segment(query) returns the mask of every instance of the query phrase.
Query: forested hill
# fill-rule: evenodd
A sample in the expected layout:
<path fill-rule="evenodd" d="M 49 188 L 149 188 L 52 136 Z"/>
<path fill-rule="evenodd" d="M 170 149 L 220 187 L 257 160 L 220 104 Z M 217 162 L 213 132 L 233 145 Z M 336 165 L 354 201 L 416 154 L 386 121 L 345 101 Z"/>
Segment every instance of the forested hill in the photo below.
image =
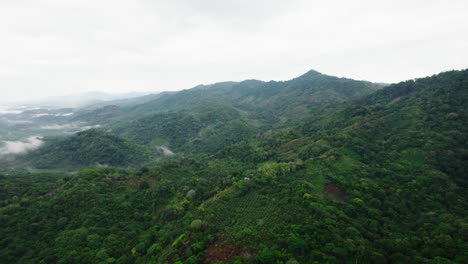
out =
<path fill-rule="evenodd" d="M 30 165 L 40 169 L 49 169 L 53 168 L 70 169 L 99 166 L 115 166 L 124 167 L 141 164 L 154 156 L 151 153 L 147 148 L 133 143 L 117 136 L 98 129 L 90 129 L 75 134 L 64 139 L 52 140 L 47 142 L 44 146 L 22 158 L 30 164 Z"/>
<path fill-rule="evenodd" d="M 163 147 L 182 155 L 190 155 L 200 153 L 214 153 L 228 146 L 253 138 L 257 133 L 288 126 L 306 116 L 318 111 L 324 106 L 334 107 L 343 102 L 353 101 L 382 87 L 382 85 L 325 75 L 312 70 L 303 75 L 288 81 L 277 82 L 273 81 L 267 82 L 252 80 L 240 82 L 227 82 L 199 86 L 179 92 L 167 92 L 123 100 L 112 101 L 107 105 L 98 104 L 82 109 L 74 110 L 63 121 L 31 129 L 31 133 L 44 133 L 43 127 L 50 128 L 98 127 L 107 133 L 106 139 L 101 142 L 112 141 L 118 137 L 127 140 L 126 144 L 109 144 L 117 149 L 112 151 L 96 139 L 91 145 L 87 142 L 80 145 L 88 147 L 70 148 L 68 141 L 83 137 L 73 137 L 68 140 L 56 140 L 48 137 L 49 144 L 31 153 L 23 159 L 7 160 L 0 158 L 9 171 L 52 168 L 68 170 L 103 163 L 118 167 L 137 166 L 142 164 L 142 158 L 127 158 L 140 155 L 131 153 L 132 149 L 126 146 L 139 144 L 153 153 L 158 153 Z M 144 159 L 150 164 L 160 160 L 154 156 Z M 55 138 L 61 133 L 54 133 Z M 110 134 L 116 137 L 109 139 Z"/>
<path fill-rule="evenodd" d="M 110 168 L 87 169 L 72 177 L 43 177 L 40 182 L 34 174 L 0 176 L 0 185 L 3 192 L 0 211 L 0 263 L 13 263 L 269 263 L 467 263 L 466 248 L 466 200 L 467 134 L 468 70 L 443 73 L 426 78 L 391 85 L 351 103 L 331 106 L 327 111 L 318 112 L 293 125 L 258 133 L 253 138 L 223 147 L 215 153 L 175 159 L 135 171 Z M 227 110 L 222 116 L 239 117 L 242 113 Z M 27 186 L 27 192 L 18 186 Z"/>
<path fill-rule="evenodd" d="M 84 122 L 101 125 L 110 132 L 141 145 L 145 145 L 154 150 L 161 146 L 165 146 L 178 153 L 185 155 L 196 153 L 214 153 L 230 145 L 246 140 L 250 140 L 255 134 L 270 129 L 285 126 L 290 122 L 295 121 L 326 105 L 334 105 L 359 98 L 378 89 L 383 86 L 367 82 L 329 76 L 311 70 L 305 74 L 292 80 L 281 82 L 266 82 L 251 80 L 240 82 L 226 82 L 209 85 L 202 85 L 186 90 L 174 93 L 162 93 L 131 100 L 97 108 L 92 107 L 90 110 L 81 112 L 70 121 L 75 122 Z"/>
<path fill-rule="evenodd" d="M 143 97 L 141 101 L 133 100 L 127 104 L 120 105 L 119 111 L 124 111 L 119 117 L 112 116 L 112 121 L 138 117 L 145 113 L 163 112 L 190 109 L 195 106 L 215 103 L 237 108 L 248 113 L 249 118 L 261 121 L 262 125 L 270 125 L 307 115 L 313 109 L 328 104 L 341 102 L 358 98 L 371 93 L 384 85 L 326 75 L 312 70 L 303 75 L 288 81 L 272 81 L 266 82 L 255 80 L 248 80 L 240 82 L 225 82 L 208 85 L 201 85 L 180 92 L 162 93 L 152 97 Z M 84 113 L 74 120 L 91 121 L 89 114 Z M 152 101 L 147 98 L 156 97 Z M 96 122 L 102 122 L 99 118 Z"/>
<path fill-rule="evenodd" d="M 162 111 L 184 109 L 201 104 L 214 103 L 229 105 L 248 112 L 251 118 L 260 120 L 268 124 L 276 122 L 283 122 L 291 118 L 306 115 L 310 110 L 325 104 L 336 103 L 358 98 L 370 93 L 382 87 L 382 85 L 325 75 L 312 70 L 303 75 L 288 81 L 272 81 L 266 82 L 255 80 L 248 80 L 241 82 L 226 82 L 209 85 L 202 85 L 176 93 L 166 95 L 149 102 L 134 106 L 130 111 L 135 112 Z"/>
<path fill-rule="evenodd" d="M 117 123 L 110 125 L 112 132 L 129 139 L 139 144 L 150 146 L 159 146 L 164 145 L 177 152 L 187 155 L 194 153 L 214 153 L 228 146 L 242 141 L 251 139 L 259 130 L 254 121 L 247 118 L 246 114 L 233 107 L 213 103 L 204 105 L 197 105 L 185 110 L 162 112 L 146 115 L 140 118 L 134 120 Z"/>

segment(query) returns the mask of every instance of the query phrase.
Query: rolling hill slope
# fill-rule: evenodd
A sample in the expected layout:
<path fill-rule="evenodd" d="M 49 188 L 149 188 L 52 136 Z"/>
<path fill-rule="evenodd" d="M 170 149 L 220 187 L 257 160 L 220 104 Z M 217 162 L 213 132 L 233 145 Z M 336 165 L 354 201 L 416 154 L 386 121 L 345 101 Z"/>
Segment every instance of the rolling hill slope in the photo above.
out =
<path fill-rule="evenodd" d="M 468 70 L 447 72 L 426 78 L 391 85 L 350 104 L 340 104 L 327 111 L 309 116 L 300 123 L 258 134 L 254 138 L 226 146 L 213 155 L 204 154 L 164 162 L 153 167 L 132 171 L 109 168 L 87 169 L 63 185 L 52 180 L 47 184 L 31 181 L 31 192 L 18 192 L 17 183 L 28 179 L 23 176 L 2 176 L 0 180 L 6 188 L 0 213 L 0 261 L 9 263 L 169 263 L 466 263 L 466 155 Z M 234 110 L 231 117 L 237 117 Z"/>
<path fill-rule="evenodd" d="M 262 121 L 266 126 L 279 121 L 282 122 L 308 114 L 310 110 L 326 104 L 343 102 L 349 100 L 356 99 L 380 89 L 382 85 L 325 75 L 312 70 L 305 74 L 292 80 L 278 82 L 274 81 L 266 82 L 255 80 L 249 80 L 241 82 L 226 82 L 209 85 L 200 85 L 190 89 L 159 97 L 155 100 L 134 106 L 128 109 L 131 112 L 138 112 L 161 111 L 187 109 L 197 105 L 213 103 L 229 105 L 248 112 L 250 118 Z"/>
<path fill-rule="evenodd" d="M 96 129 L 84 130 L 64 139 L 60 139 L 49 142 L 44 146 L 23 158 L 33 166 L 40 169 L 63 168 L 79 168 L 97 166 L 114 166 L 125 167 L 131 165 L 141 164 L 151 158 L 151 152 L 146 148 L 112 134 Z"/>

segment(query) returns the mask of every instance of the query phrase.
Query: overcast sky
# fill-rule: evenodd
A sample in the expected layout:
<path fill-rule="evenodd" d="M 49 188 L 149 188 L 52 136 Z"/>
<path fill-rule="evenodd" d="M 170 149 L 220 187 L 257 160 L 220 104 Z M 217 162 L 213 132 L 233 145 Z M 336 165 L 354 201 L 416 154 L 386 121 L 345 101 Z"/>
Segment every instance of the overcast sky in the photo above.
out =
<path fill-rule="evenodd" d="M 429 75 L 448 70 L 468 68 L 468 0 L 398 0 L 388 1 L 366 0 L 322 0 L 151 0 L 0 0 L 0 101 L 37 98 L 52 95 L 61 95 L 87 91 L 125 92 L 134 91 L 161 91 L 186 89 L 196 85 L 230 80 L 237 81 L 247 79 L 274 80 L 288 80 L 312 69 L 331 75 L 381 82 L 395 82 Z"/>

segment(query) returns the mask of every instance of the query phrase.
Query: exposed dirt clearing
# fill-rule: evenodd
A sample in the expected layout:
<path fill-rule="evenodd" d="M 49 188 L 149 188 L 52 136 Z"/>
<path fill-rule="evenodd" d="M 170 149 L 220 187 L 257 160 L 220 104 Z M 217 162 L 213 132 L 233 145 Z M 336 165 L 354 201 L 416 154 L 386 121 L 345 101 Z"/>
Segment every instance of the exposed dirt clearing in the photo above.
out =
<path fill-rule="evenodd" d="M 340 200 L 338 201 L 346 202 L 347 200 L 345 194 L 334 184 L 330 183 L 326 183 L 324 187 L 324 194 L 333 199 Z"/>
<path fill-rule="evenodd" d="M 220 238 L 209 247 L 208 247 L 204 262 L 202 262 L 206 264 L 218 262 L 232 262 L 234 257 L 237 256 L 243 255 L 245 249 L 235 247 L 232 243 L 228 242 L 223 238 Z"/>

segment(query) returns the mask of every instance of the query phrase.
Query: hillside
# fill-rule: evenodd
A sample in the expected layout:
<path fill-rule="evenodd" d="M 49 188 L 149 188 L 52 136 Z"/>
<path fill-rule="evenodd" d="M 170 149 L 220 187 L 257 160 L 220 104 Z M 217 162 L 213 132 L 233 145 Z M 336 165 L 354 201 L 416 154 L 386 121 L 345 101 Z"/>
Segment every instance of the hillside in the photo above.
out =
<path fill-rule="evenodd" d="M 6 128 L 0 128 L 1 134 L 21 143 L 32 135 L 39 135 L 49 138 L 49 142 L 56 141 L 54 148 L 63 149 L 58 145 L 67 143 L 52 138 L 62 138 L 76 132 L 97 127 L 128 140 L 141 145 L 158 154 L 164 149 L 186 156 L 201 153 L 214 153 L 228 146 L 251 139 L 258 133 L 289 126 L 307 115 L 318 114 L 333 108 L 344 102 L 351 102 L 382 87 L 384 85 L 329 76 L 312 70 L 303 75 L 288 81 L 274 82 L 265 82 L 254 80 L 239 82 L 226 82 L 209 85 L 200 85 L 190 89 L 178 92 L 166 92 L 127 99 L 110 101 L 77 109 L 38 109 L 24 112 L 23 114 L 6 116 Z M 25 158 L 35 160 L 33 162 L 1 157 L 2 171 L 19 171 L 49 168 L 68 170 L 79 163 L 83 166 L 94 164 L 102 164 L 94 159 L 90 161 L 72 161 L 68 158 L 61 158 L 65 152 L 49 154 L 47 158 L 42 158 L 43 152 L 33 153 Z M 127 161 L 122 164 L 115 162 L 113 166 L 141 165 L 139 158 L 131 162 Z M 88 151 L 86 155 L 92 157 L 99 157 L 101 153 L 92 153 Z M 51 158 L 55 161 L 45 165 Z"/>
<path fill-rule="evenodd" d="M 200 85 L 190 89 L 171 94 L 162 95 L 155 100 L 129 107 L 127 111 L 134 112 L 163 111 L 187 109 L 197 105 L 214 103 L 228 105 L 247 112 L 249 118 L 261 121 L 263 125 L 270 126 L 276 123 L 280 123 L 306 115 L 312 110 L 323 105 L 334 103 L 339 103 L 349 100 L 356 99 L 380 89 L 383 85 L 325 75 L 312 70 L 303 75 L 288 81 L 274 81 L 266 82 L 255 80 L 248 80 L 241 82 L 226 82 L 209 85 Z"/>
<path fill-rule="evenodd" d="M 90 121 L 96 123 L 105 121 L 100 117 L 107 117 L 108 122 L 121 121 L 130 118 L 139 118 L 143 114 L 172 111 L 189 110 L 193 108 L 212 104 L 233 107 L 247 113 L 249 118 L 260 121 L 264 126 L 269 126 L 307 115 L 312 110 L 324 105 L 334 104 L 356 99 L 382 88 L 384 84 L 376 84 L 368 82 L 330 76 L 312 70 L 302 75 L 289 81 L 271 81 L 267 82 L 255 80 L 248 80 L 240 82 L 224 82 L 207 85 L 199 85 L 195 87 L 177 92 L 166 92 L 125 100 L 110 101 L 106 104 L 98 104 L 81 109 L 78 114 L 74 117 L 74 121 Z M 111 105 L 114 111 L 109 116 L 109 109 Z"/>
<path fill-rule="evenodd" d="M 0 211 L 0 262 L 6 263 L 202 263 L 464 263 L 468 261 L 466 254 L 466 156 L 468 128 L 467 115 L 468 70 L 447 72 L 426 78 L 391 85 L 352 103 L 337 105 L 289 126 L 257 134 L 254 138 L 222 147 L 216 154 L 204 154 L 167 161 L 152 167 L 133 171 L 110 168 L 88 169 L 71 178 L 44 177 L 44 183 L 26 175 L 0 176 L 0 182 L 4 189 Z M 187 130 L 184 125 L 193 123 L 193 127 L 203 127 L 203 115 L 195 112 L 170 112 L 148 117 L 148 122 L 135 121 L 141 127 L 129 134 L 143 134 L 145 123 L 164 128 L 168 120 L 179 120 L 169 124 L 180 124 L 179 130 L 170 129 L 160 135 L 168 137 L 181 131 L 195 135 L 200 132 Z M 243 117 L 236 109 L 226 108 L 222 114 L 208 119 L 228 123 Z M 93 130 L 74 137 L 74 141 L 87 138 L 88 133 L 114 138 L 100 131 Z M 22 191 L 18 184 L 28 185 L 29 192 Z M 142 137 L 140 143 L 150 142 L 152 138 Z"/>
<path fill-rule="evenodd" d="M 229 145 L 237 143 L 241 141 L 249 139 L 259 131 L 254 122 L 245 117 L 244 113 L 232 107 L 215 104 L 208 104 L 204 105 L 198 105 L 186 110 L 173 111 L 150 114 L 135 120 L 112 124 L 111 128 L 112 132 L 143 145 L 156 146 L 164 145 L 175 151 L 185 153 L 214 153 Z"/>
<path fill-rule="evenodd" d="M 109 133 L 96 129 L 85 130 L 63 139 L 57 139 L 48 141 L 44 146 L 33 152 L 25 156 L 23 159 L 36 168 L 42 169 L 61 168 L 82 168 L 92 166 L 116 166 L 123 167 L 131 165 L 141 164 L 152 156 L 151 152 L 144 147 Z"/>
<path fill-rule="evenodd" d="M 162 93 L 157 95 L 154 100 L 148 100 L 146 96 L 143 101 L 136 101 L 132 104 L 117 106 L 110 105 L 81 114 L 72 120 L 76 121 L 85 121 L 94 124 L 102 124 L 116 134 L 141 144 L 148 144 L 153 147 L 163 145 L 178 152 L 186 154 L 197 153 L 214 153 L 229 145 L 249 139 L 258 132 L 285 126 L 325 107 L 357 99 L 382 87 L 381 85 L 330 76 L 312 70 L 297 78 L 282 82 L 265 82 L 254 80 L 249 80 L 241 82 L 226 82 L 209 85 L 200 85 L 190 89 L 174 93 Z"/>

